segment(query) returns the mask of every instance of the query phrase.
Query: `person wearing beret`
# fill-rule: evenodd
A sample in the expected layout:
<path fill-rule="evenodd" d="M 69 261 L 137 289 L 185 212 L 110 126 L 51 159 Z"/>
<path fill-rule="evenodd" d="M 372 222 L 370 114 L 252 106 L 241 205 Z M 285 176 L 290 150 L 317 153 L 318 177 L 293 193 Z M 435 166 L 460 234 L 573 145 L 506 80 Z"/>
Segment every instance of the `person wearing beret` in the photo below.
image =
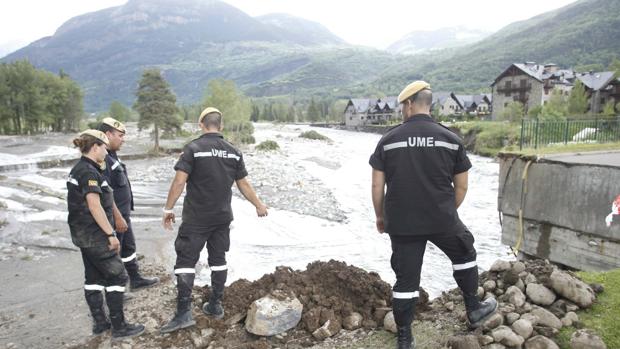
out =
<path fill-rule="evenodd" d="M 231 204 L 232 194 L 231 187 L 235 183 L 243 196 L 255 206 L 257 215 L 261 217 L 268 215 L 267 207 L 258 197 L 247 179 L 247 172 L 241 152 L 222 137 L 222 113 L 215 108 L 207 107 L 200 115 L 198 121 L 203 134 L 186 145 L 175 167 L 176 174 L 171 184 L 166 203 L 163 209 L 162 224 L 170 232 L 175 221 L 174 206 L 186 186 L 187 190 L 183 203 L 182 220 L 175 242 L 175 250 L 177 255 L 174 271 L 177 278 L 177 309 L 173 318 L 161 328 L 161 333 L 167 333 L 195 325 L 191 310 L 191 296 L 195 275 L 195 266 L 202 250 L 206 246 L 208 254 L 208 264 L 211 271 L 211 286 L 209 298 L 202 308 L 205 314 L 216 319 L 224 318 L 224 310 L 221 302 L 227 277 L 226 253 L 230 245 L 230 223 L 234 219 Z"/>
<path fill-rule="evenodd" d="M 125 125 L 121 122 L 112 118 L 108 117 L 103 119 L 98 129 L 105 133 L 109 140 L 108 153 L 105 160 L 106 165 L 103 173 L 109 185 L 113 190 L 116 209 L 114 211 L 115 226 L 121 246 L 120 252 L 121 258 L 124 264 L 129 277 L 129 283 L 131 291 L 153 286 L 159 282 L 159 278 L 145 278 L 140 274 L 137 258 L 135 238 L 131 223 L 131 212 L 134 208 L 133 194 L 127 172 L 126 165 L 120 159 L 117 153 L 121 148 L 125 141 L 126 129 Z"/>
<path fill-rule="evenodd" d="M 415 339 L 412 335 L 411 326 L 419 293 L 420 276 L 426 244 L 430 241 L 447 255 L 451 261 L 454 278 L 463 294 L 470 328 L 477 328 L 496 311 L 497 303 L 493 297 L 481 302 L 477 296 L 478 272 L 473 235 L 460 220 L 457 210 L 465 198 L 468 184 L 468 170 L 472 167 L 460 138 L 449 129 L 434 121 L 431 116 L 432 92 L 429 83 L 422 81 L 415 81 L 404 88 L 398 96 L 403 122 L 390 130 L 381 138 L 369 160 L 372 170 L 372 200 L 376 218 L 376 228 L 379 233 L 387 233 L 391 241 L 392 254 L 391 265 L 397 278 L 393 287 L 392 302 L 394 318 L 398 328 L 397 337 L 397 349 L 415 348 Z"/>
<path fill-rule="evenodd" d="M 73 144 L 80 149 L 82 156 L 76 165 L 71 169 L 67 181 L 68 222 L 73 243 L 80 248 L 85 271 L 85 280 L 84 289 L 86 301 L 90 309 L 94 324 L 92 330 L 94 335 L 100 335 L 112 327 L 112 337 L 116 339 L 136 336 L 144 331 L 144 325 L 127 323 L 124 316 L 123 299 L 127 277 L 123 263 L 119 254 L 120 244 L 114 229 L 114 200 L 112 190 L 102 173 L 109 140 L 103 132 L 96 130 L 86 130 L 73 140 Z M 109 321 L 104 308 L 104 292 L 109 314 Z"/>

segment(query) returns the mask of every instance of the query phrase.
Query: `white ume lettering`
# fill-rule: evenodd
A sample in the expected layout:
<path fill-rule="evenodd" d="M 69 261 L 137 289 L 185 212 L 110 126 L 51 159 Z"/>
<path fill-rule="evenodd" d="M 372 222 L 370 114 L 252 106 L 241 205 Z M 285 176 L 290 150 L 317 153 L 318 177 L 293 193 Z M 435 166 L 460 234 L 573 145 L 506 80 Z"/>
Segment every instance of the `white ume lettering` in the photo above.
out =
<path fill-rule="evenodd" d="M 411 147 L 434 147 L 434 138 L 432 137 L 408 137 L 408 146 Z"/>
<path fill-rule="evenodd" d="M 435 140 L 434 137 L 422 137 L 412 136 L 407 138 L 407 141 L 401 141 L 388 144 L 383 146 L 384 151 L 387 151 L 400 148 L 434 148 L 439 147 L 457 151 L 459 148 L 459 144 L 456 144 L 443 141 Z"/>
<path fill-rule="evenodd" d="M 203 157 L 216 157 L 228 159 L 234 159 L 238 161 L 240 158 L 238 155 L 234 154 L 230 154 L 225 150 L 216 149 L 212 148 L 210 152 L 200 152 L 194 153 L 194 157 L 196 158 Z"/>

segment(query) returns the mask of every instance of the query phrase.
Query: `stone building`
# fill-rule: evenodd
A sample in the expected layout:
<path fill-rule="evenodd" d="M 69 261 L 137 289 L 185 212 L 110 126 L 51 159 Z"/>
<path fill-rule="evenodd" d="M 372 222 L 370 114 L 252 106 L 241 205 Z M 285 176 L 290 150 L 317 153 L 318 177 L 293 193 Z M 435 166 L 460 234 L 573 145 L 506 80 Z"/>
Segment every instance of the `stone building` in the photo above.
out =
<path fill-rule="evenodd" d="M 386 124 L 393 120 L 400 120 L 400 107 L 396 97 L 391 96 L 377 99 L 370 99 L 366 98 L 362 99 L 350 99 L 348 102 L 343 116 L 345 125 L 350 126 L 360 126 Z"/>

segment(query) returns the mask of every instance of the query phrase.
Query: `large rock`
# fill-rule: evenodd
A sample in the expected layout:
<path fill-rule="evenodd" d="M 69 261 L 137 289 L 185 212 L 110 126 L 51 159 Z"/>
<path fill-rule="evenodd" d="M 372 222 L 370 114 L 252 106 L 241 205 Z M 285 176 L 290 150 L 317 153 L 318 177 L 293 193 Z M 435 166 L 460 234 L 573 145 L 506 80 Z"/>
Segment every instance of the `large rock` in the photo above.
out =
<path fill-rule="evenodd" d="M 562 329 L 562 324 L 561 320 L 552 313 L 545 309 L 540 307 L 535 307 L 530 313 L 538 317 L 538 321 L 537 325 L 549 327 L 557 329 Z"/>
<path fill-rule="evenodd" d="M 556 294 L 545 286 L 535 283 L 531 283 L 527 285 L 526 292 L 527 295 L 533 303 L 540 305 L 547 306 L 553 304 L 556 298 Z"/>
<path fill-rule="evenodd" d="M 511 312 L 505 315 L 506 322 L 508 325 L 512 325 L 515 321 L 519 320 L 520 316 L 520 314 L 513 312 Z"/>
<path fill-rule="evenodd" d="M 526 314 L 522 314 L 520 318 L 528 321 L 534 326 L 536 326 L 538 324 L 539 320 L 538 316 L 535 315 L 531 313 L 524 313 Z"/>
<path fill-rule="evenodd" d="M 245 327 L 247 331 L 256 335 L 265 336 L 272 336 L 286 331 L 296 326 L 301 319 L 303 306 L 299 300 L 292 296 L 281 295 L 280 293 L 266 296 L 253 302 L 249 308 L 245 323 Z"/>
<path fill-rule="evenodd" d="M 579 330 L 572 334 L 570 345 L 571 345 L 571 349 L 605 349 L 607 348 L 604 342 L 596 335 L 590 331 L 586 330 Z"/>
<path fill-rule="evenodd" d="M 489 281 L 485 281 L 482 286 L 484 289 L 484 290 L 488 292 L 491 291 L 495 290 L 496 286 L 496 282 L 493 280 L 487 280 Z"/>
<path fill-rule="evenodd" d="M 470 335 L 464 336 L 456 336 L 448 338 L 448 346 L 452 349 L 481 349 L 480 345 L 476 336 Z"/>
<path fill-rule="evenodd" d="M 550 276 L 551 285 L 556 292 L 563 297 L 575 303 L 583 308 L 587 308 L 591 306 L 595 299 L 595 294 L 590 286 L 565 272 L 558 270 L 554 270 Z"/>
<path fill-rule="evenodd" d="M 525 342 L 525 349 L 560 349 L 558 345 L 550 339 L 546 337 L 539 335 L 538 335 L 531 338 Z"/>
<path fill-rule="evenodd" d="M 518 274 L 526 270 L 526 266 L 523 262 L 519 261 L 516 261 L 512 266 L 512 271 Z"/>
<path fill-rule="evenodd" d="M 500 272 L 509 270 L 511 269 L 511 265 L 510 262 L 502 260 L 496 260 L 492 265 L 490 268 L 490 271 L 496 272 Z"/>
<path fill-rule="evenodd" d="M 494 329 L 503 324 L 504 318 L 501 313 L 497 312 L 494 314 L 488 319 L 484 322 L 482 326 L 485 331 L 491 330 Z"/>
<path fill-rule="evenodd" d="M 393 313 L 391 310 L 389 313 L 385 315 L 383 322 L 384 329 L 393 333 L 397 333 L 397 326 L 395 322 Z"/>
<path fill-rule="evenodd" d="M 532 335 L 533 331 L 533 326 L 530 321 L 523 319 L 521 319 L 514 322 L 511 327 L 515 333 L 519 335 L 525 339 L 527 339 Z"/>
<path fill-rule="evenodd" d="M 510 286 L 506 291 L 505 296 L 508 302 L 509 302 L 517 307 L 521 307 L 525 303 L 526 299 L 525 295 L 523 293 L 520 289 L 515 286 Z"/>
<path fill-rule="evenodd" d="M 493 330 L 491 334 L 495 341 L 509 347 L 518 347 L 524 344 L 524 338 L 517 334 L 512 331 L 509 327 L 505 326 L 501 326 Z"/>

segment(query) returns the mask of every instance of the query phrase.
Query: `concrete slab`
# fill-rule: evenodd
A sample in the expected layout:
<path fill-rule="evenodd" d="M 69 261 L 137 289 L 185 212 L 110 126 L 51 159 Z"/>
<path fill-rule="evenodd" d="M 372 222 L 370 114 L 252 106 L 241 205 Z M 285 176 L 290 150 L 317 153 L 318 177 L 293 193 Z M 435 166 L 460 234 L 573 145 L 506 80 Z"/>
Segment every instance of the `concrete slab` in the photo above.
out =
<path fill-rule="evenodd" d="M 582 164 L 598 165 L 607 166 L 620 167 L 620 151 L 614 151 L 610 152 L 591 152 L 587 153 L 567 154 L 545 155 L 544 158 L 549 160 L 565 162 L 567 163 Z"/>

